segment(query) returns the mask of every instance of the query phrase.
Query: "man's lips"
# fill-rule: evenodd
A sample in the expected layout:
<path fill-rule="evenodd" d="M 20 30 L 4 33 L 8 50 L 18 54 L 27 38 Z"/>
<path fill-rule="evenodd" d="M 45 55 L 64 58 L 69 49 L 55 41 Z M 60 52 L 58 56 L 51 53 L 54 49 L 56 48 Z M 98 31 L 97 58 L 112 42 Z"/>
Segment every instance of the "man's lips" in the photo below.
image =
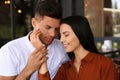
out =
<path fill-rule="evenodd" d="M 52 42 L 53 40 L 53 38 L 48 38 L 46 39 L 48 42 Z"/>

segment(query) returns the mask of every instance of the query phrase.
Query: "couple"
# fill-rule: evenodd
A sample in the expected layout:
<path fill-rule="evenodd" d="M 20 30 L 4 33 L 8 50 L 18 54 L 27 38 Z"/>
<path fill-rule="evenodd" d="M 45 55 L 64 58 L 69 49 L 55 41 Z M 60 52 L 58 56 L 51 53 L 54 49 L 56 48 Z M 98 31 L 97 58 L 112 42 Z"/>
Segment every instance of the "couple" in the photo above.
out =
<path fill-rule="evenodd" d="M 98 54 L 97 50 L 94 43 L 94 39 L 88 22 L 86 18 L 82 16 L 72 16 L 65 18 L 61 21 L 60 20 L 62 17 L 62 10 L 61 6 L 57 3 L 53 2 L 41 1 L 36 4 L 35 11 L 35 15 L 33 19 L 32 17 L 32 21 L 33 31 L 31 32 L 26 36 L 9 42 L 1 48 L 0 53 L 0 80 L 50 80 L 50 78 L 54 80 L 106 80 L 117 80 L 117 71 L 114 64 L 111 59 L 102 56 Z M 56 35 L 56 32 L 59 27 L 60 25 L 60 41 L 56 39 L 54 39 Z M 65 48 L 66 53 L 67 52 L 71 59 L 72 60 L 68 61 L 69 59 L 67 55 L 64 51 Z M 65 47 L 63 49 L 62 43 Z"/>

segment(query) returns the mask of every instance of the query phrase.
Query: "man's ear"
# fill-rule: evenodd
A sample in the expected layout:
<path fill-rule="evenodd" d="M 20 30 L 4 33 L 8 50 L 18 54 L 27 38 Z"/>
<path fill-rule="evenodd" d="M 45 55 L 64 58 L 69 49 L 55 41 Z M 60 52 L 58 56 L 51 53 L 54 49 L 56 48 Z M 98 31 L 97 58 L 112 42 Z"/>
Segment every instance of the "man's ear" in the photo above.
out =
<path fill-rule="evenodd" d="M 34 18 L 32 18 L 32 25 L 34 29 L 36 26 L 36 19 Z"/>

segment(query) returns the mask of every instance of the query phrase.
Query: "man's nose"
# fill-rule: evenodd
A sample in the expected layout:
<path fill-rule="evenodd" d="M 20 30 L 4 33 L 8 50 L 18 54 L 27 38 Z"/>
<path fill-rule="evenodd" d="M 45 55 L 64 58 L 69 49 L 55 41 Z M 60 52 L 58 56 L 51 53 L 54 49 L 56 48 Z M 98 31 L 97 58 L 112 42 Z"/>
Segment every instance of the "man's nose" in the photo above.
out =
<path fill-rule="evenodd" d="M 56 30 L 51 30 L 50 35 L 53 37 L 57 36 L 56 35 Z"/>

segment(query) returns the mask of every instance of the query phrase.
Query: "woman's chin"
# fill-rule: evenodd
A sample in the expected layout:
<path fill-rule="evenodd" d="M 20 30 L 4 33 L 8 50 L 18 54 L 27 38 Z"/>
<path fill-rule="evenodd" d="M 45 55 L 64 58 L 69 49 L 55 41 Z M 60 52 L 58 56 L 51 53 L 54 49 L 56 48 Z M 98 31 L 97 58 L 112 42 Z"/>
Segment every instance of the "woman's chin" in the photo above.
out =
<path fill-rule="evenodd" d="M 69 50 L 65 50 L 66 53 L 72 52 Z"/>

